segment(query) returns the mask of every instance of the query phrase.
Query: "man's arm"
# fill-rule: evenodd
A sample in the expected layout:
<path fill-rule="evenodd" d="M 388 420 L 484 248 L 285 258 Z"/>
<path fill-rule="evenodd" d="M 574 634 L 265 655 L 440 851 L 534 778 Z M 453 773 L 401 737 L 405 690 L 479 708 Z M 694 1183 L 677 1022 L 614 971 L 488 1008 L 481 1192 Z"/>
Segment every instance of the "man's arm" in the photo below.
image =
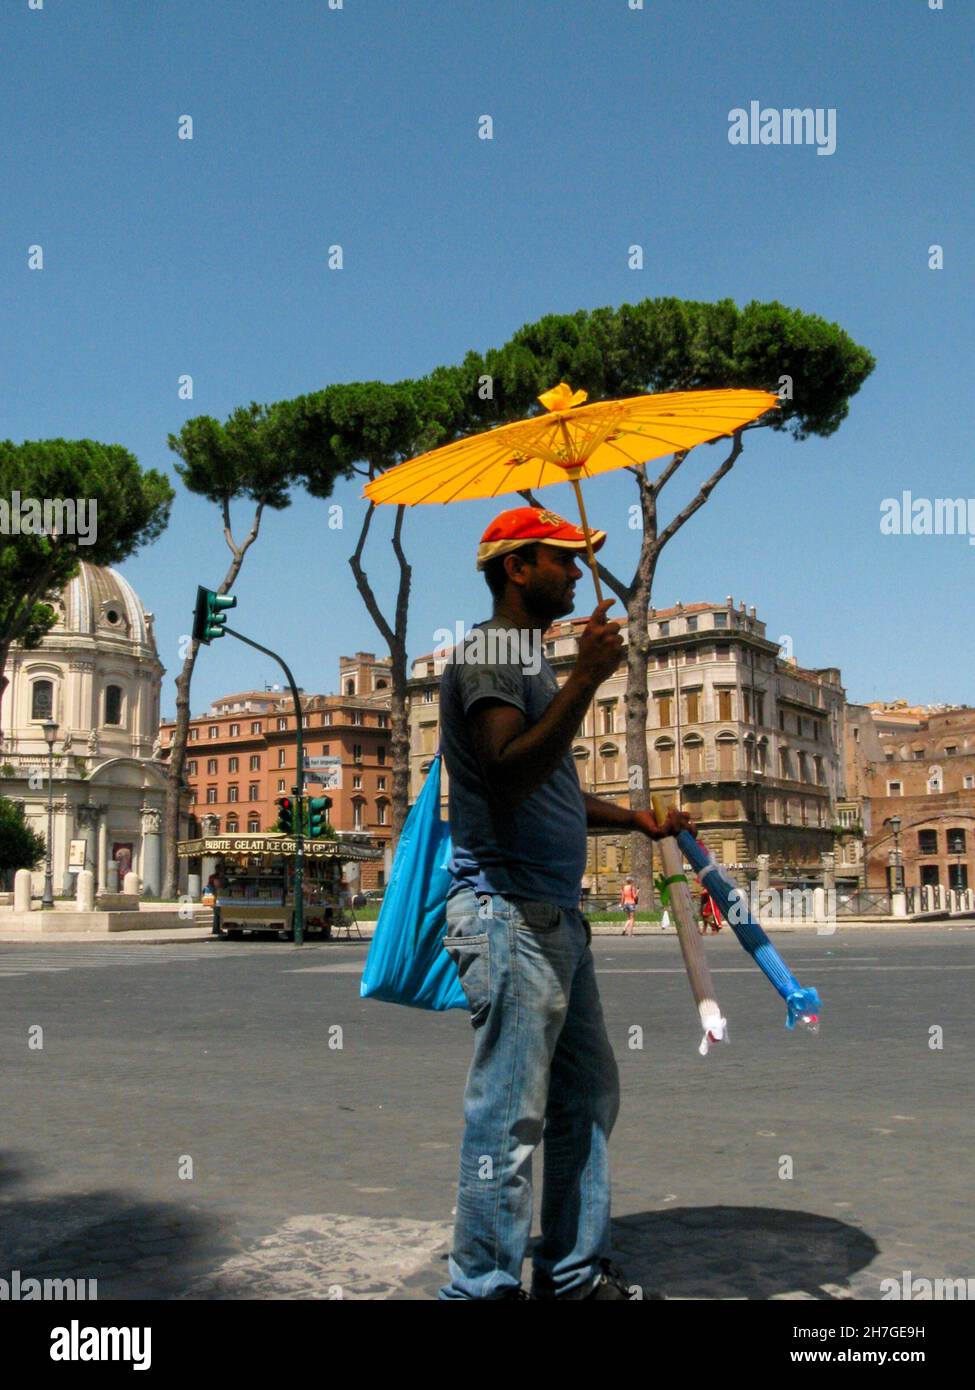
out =
<path fill-rule="evenodd" d="M 641 831 L 653 839 L 661 839 L 669 835 L 675 835 L 685 828 L 695 834 L 695 827 L 688 814 L 669 808 L 665 822 L 660 826 L 651 811 L 632 810 L 607 800 L 584 794 L 588 829 L 614 829 L 626 831 Z"/>
<path fill-rule="evenodd" d="M 606 621 L 605 611 L 614 600 L 606 600 L 595 609 L 579 641 L 579 658 L 568 678 L 535 725 L 526 730 L 524 713 L 513 705 L 481 699 L 470 707 L 470 724 L 474 749 L 492 799 L 503 809 L 515 809 L 552 775 L 573 741 L 599 684 L 617 669 L 623 648 L 618 623 Z"/>

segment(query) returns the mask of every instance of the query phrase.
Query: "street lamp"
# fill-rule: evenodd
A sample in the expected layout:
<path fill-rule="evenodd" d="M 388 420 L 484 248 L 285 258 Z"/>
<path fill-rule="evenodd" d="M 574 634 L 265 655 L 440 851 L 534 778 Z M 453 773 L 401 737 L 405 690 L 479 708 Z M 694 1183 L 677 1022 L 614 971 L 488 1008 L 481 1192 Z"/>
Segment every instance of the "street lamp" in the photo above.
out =
<path fill-rule="evenodd" d="M 895 815 L 886 819 L 883 823 L 891 826 L 895 841 L 894 857 L 895 855 L 893 892 L 902 892 L 904 887 L 899 839 L 902 823 L 901 816 Z"/>
<path fill-rule="evenodd" d="M 42 900 L 42 909 L 54 909 L 52 870 L 53 814 L 53 758 L 54 744 L 58 729 L 58 724 L 49 718 L 42 725 L 44 737 L 48 747 L 48 816 L 44 890 Z"/>

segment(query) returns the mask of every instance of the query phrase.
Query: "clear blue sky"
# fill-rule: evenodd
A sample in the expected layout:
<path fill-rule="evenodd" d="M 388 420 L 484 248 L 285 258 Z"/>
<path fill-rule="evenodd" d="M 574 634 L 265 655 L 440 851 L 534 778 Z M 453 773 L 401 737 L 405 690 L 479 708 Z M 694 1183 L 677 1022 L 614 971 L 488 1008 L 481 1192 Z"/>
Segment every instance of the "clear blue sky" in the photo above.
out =
<path fill-rule="evenodd" d="M 125 0 L 4 0 L 0 21 L 4 74 L 0 100 L 1 437 L 90 437 L 127 445 L 144 465 L 173 470 L 166 437 L 194 414 L 224 417 L 240 403 L 273 401 L 335 382 L 412 377 L 496 344 L 539 315 L 666 296 L 776 300 L 838 322 L 879 361 L 840 432 L 825 441 L 752 436 L 741 462 L 664 554 L 654 590 L 657 605 L 734 597 L 755 605 L 774 639 L 789 634 L 802 665 L 839 665 L 851 700 L 973 701 L 970 607 L 975 550 L 964 537 L 881 536 L 880 500 L 906 488 L 923 497 L 975 496 L 972 462 L 972 11 L 958 0 L 932 12 L 926 0 L 651 0 L 634 12 L 625 0 L 343 0 L 238 0 L 235 4 Z M 288 512 L 270 515 L 238 583 L 240 629 L 285 651 L 306 690 L 335 690 L 339 653 L 384 649 L 347 570 L 362 508 L 359 483 L 340 488 L 345 530 L 326 529 L 326 504 L 298 494 Z M 411 511 L 404 533 L 414 568 L 410 655 L 429 650 L 435 629 L 485 617 L 488 593 L 472 564 L 477 539 L 498 505 L 472 503 Z M 163 712 L 172 712 L 179 637 L 188 632 L 196 583 L 217 584 L 227 563 L 215 510 L 180 491 L 166 535 L 122 567 L 156 617 L 165 677 Z M 836 108 L 837 150 L 729 144 L 728 113 L 755 100 L 767 107 Z M 194 676 L 194 712 L 218 694 L 279 678 L 275 667 L 228 639 L 203 652 Z M 619 474 L 589 485 L 590 519 L 611 533 L 603 556 L 619 571 L 632 571 L 638 539 L 625 525 L 634 482 Z M 393 511 L 382 509 L 366 559 L 388 608 L 396 579 L 388 539 Z M 664 493 L 664 518 L 687 498 L 716 455 L 710 450 Z M 545 504 L 573 516 L 571 492 L 548 489 Z M 44 246 L 44 271 L 27 270 L 29 245 Z M 629 244 L 644 245 L 645 269 L 627 268 Z M 344 246 L 345 269 L 327 270 L 330 244 Z M 927 247 L 944 245 L 945 269 L 929 270 Z M 194 400 L 177 399 L 180 374 L 194 376 Z M 178 118 L 193 116 L 194 140 L 177 140 Z M 480 115 L 493 116 L 494 140 L 476 138 Z"/>

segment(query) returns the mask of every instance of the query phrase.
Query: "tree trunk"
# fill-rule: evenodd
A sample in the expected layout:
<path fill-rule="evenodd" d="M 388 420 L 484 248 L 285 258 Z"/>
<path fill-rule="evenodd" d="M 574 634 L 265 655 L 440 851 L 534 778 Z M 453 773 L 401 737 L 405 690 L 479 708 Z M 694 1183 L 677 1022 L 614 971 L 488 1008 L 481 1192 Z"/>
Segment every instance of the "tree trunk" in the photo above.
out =
<path fill-rule="evenodd" d="M 164 805 L 164 860 L 162 895 L 163 900 L 175 900 L 178 894 L 178 872 L 179 804 L 182 789 L 190 712 L 190 692 L 191 680 L 200 644 L 193 640 L 176 682 L 176 721 L 167 770 L 167 781 Z M 215 592 L 223 596 L 230 590 L 239 574 L 245 554 L 258 536 L 264 505 L 263 501 L 258 503 L 250 531 L 242 544 L 237 545 L 232 535 L 228 500 L 223 503 L 224 537 L 233 557 L 222 584 Z"/>
<path fill-rule="evenodd" d="M 387 645 L 391 659 L 391 705 L 392 799 L 391 848 L 395 849 L 408 812 L 410 773 L 410 746 L 408 724 L 407 682 L 408 678 L 406 636 L 412 571 L 402 547 L 401 536 L 405 507 L 398 505 L 392 545 L 400 570 L 393 627 L 382 612 L 362 563 L 362 556 L 375 506 L 371 502 L 364 519 L 356 549 L 349 561 L 361 597 Z M 370 477 L 374 476 L 374 470 L 370 468 Z"/>

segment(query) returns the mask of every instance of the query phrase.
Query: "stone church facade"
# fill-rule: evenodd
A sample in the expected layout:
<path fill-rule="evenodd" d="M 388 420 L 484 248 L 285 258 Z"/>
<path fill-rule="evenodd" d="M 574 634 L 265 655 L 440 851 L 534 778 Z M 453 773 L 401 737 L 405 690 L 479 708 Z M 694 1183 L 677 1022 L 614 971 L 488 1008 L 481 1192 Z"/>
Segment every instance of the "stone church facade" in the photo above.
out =
<path fill-rule="evenodd" d="M 166 771 L 159 757 L 159 701 L 163 671 L 153 635 L 153 620 L 128 582 L 115 570 L 83 563 L 56 601 L 57 622 L 36 650 L 12 647 L 5 673 L 8 682 L 0 699 L 0 794 L 23 804 L 29 823 L 47 840 L 49 748 L 44 735 L 45 721 L 56 723 L 53 764 L 53 885 L 55 895 L 73 893 L 75 876 L 69 869 L 69 852 L 74 841 L 74 860 L 95 871 L 97 890 L 109 891 L 130 867 L 141 877 L 144 894 L 161 892 L 163 817 Z M 33 874 L 32 891 L 40 896 L 44 878 L 43 865 Z"/>

